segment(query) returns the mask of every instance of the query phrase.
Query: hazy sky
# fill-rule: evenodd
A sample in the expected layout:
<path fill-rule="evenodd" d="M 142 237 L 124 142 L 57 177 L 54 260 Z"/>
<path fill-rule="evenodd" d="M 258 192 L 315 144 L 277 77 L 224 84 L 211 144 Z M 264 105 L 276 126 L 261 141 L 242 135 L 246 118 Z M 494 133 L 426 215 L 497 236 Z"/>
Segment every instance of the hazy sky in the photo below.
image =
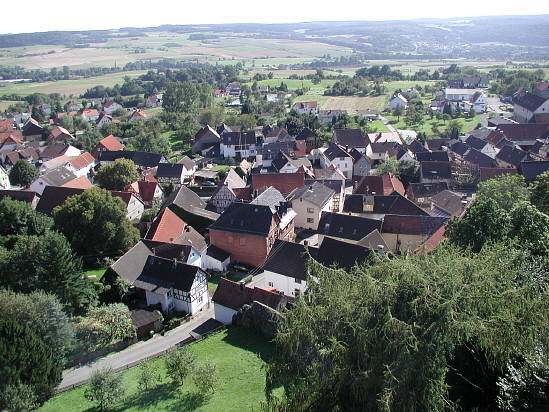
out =
<path fill-rule="evenodd" d="M 377 20 L 502 15 L 549 14 L 549 0 L 530 0 L 523 3 L 515 0 L 462 0 L 456 1 L 434 0 L 390 0 L 386 1 L 362 0 L 318 0 L 314 1 L 278 0 L 271 1 L 243 0 L 211 0 L 207 1 L 185 0 L 134 0 L 130 1 L 118 0 L 97 0 L 90 2 L 55 2 L 40 0 L 27 0 L 19 7 L 5 8 L 0 33 L 12 33 L 57 30 L 78 30 L 157 26 L 163 24 L 235 23 L 242 22 L 268 23 L 340 20 Z"/>

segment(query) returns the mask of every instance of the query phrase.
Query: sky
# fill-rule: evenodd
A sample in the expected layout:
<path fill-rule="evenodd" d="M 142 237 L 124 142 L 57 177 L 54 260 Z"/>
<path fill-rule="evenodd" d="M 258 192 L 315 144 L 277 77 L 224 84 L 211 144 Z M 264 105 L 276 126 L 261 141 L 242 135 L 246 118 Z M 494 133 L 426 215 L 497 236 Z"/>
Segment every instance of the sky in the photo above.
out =
<path fill-rule="evenodd" d="M 124 27 L 148 27 L 166 24 L 243 23 L 274 23 L 320 21 L 371 20 L 399 20 L 421 18 L 439 18 L 505 15 L 549 14 L 549 0 L 530 0 L 523 3 L 515 0 L 462 0 L 456 1 L 434 0 L 391 0 L 383 2 L 371 0 L 301 0 L 275 0 L 271 2 L 252 0 L 210 0 L 206 1 L 186 0 L 134 0 L 130 1 L 118 0 L 95 0 L 91 2 L 58 3 L 41 0 L 25 0 L 24 9 L 13 8 L 11 17 L 4 15 L 0 29 L 0 33 L 12 33 L 66 30 L 110 29 Z"/>

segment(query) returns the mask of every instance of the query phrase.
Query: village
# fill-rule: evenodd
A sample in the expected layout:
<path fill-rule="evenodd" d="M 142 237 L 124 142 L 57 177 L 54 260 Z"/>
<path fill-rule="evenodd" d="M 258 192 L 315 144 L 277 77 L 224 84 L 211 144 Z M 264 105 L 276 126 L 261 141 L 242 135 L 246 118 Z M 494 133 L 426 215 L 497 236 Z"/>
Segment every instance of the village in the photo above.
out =
<path fill-rule="evenodd" d="M 0 124 L 0 213 L 4 222 L 17 207 L 25 207 L 39 219 L 49 219 L 68 240 L 83 266 L 80 278 L 112 294 L 103 303 L 125 305 L 132 322 L 131 333 L 109 342 L 87 367 L 77 357 L 71 370 L 67 367 L 55 392 L 61 393 L 88 383 L 94 370 L 111 363 L 119 371 L 161 355 L 182 343 L 197 341 L 232 325 L 251 329 L 272 340 L 276 336 L 277 324 L 320 280 L 310 274 L 311 264 L 351 272 L 354 268 L 382 259 L 427 255 L 446 242 L 449 222 L 464 217 L 476 200 L 479 186 L 512 175 L 528 186 L 549 179 L 549 81 L 538 81 L 533 88 L 519 87 L 511 96 L 497 95 L 489 90 L 491 79 L 481 76 L 462 76 L 428 93 L 412 87 L 390 93 L 379 110 L 322 109 L 320 101 L 299 99 L 294 103 L 292 90 L 270 90 L 266 84 L 254 88 L 264 102 L 282 107 L 279 117 L 270 112 L 262 124 L 230 124 L 207 119 L 184 148 L 166 155 L 160 151 L 135 149 L 126 137 L 106 133 L 114 127 L 148 122 L 168 107 L 166 90 L 152 92 L 138 106 L 128 107 L 108 97 L 94 99 L 70 98 L 55 107 L 49 103 L 29 104 L 26 111 L 5 112 Z M 209 89 L 209 98 L 244 116 L 246 108 L 245 86 L 236 81 Z M 429 133 L 401 128 L 400 117 L 408 119 L 411 127 L 418 106 L 432 119 L 448 121 L 448 130 Z M 101 222 L 105 213 L 93 199 L 107 199 L 110 209 L 121 209 L 123 220 Z M 97 246 L 91 244 L 112 228 L 128 228 Z M 451 127 L 455 118 L 479 122 L 473 128 Z M 86 127 L 67 130 L 67 118 L 76 119 Z M 81 298 L 74 313 L 86 313 L 87 305 Z M 87 133 L 101 134 L 91 143 L 82 137 Z M 17 248 L 7 236 L 17 234 L 6 231 L 5 246 Z M 31 223 L 21 223 L 27 234 L 32 236 Z M 125 235 L 123 243 L 112 240 Z"/>

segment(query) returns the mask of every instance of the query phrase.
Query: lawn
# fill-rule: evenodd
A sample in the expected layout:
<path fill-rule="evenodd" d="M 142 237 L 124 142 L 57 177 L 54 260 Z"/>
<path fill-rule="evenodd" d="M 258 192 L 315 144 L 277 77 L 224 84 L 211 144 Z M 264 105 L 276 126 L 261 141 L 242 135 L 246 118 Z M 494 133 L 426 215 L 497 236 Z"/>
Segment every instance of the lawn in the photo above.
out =
<path fill-rule="evenodd" d="M 440 131 L 445 130 L 449 122 L 450 121 L 440 120 L 434 118 L 430 120 L 428 116 L 424 116 L 424 122 L 419 125 L 407 125 L 405 122 L 405 116 L 400 116 L 400 121 L 397 121 L 397 117 L 392 115 L 384 116 L 388 119 L 390 124 L 397 129 L 412 130 L 418 132 L 425 132 L 428 137 L 435 136 L 435 134 L 432 129 L 433 125 L 436 125 Z M 457 119 L 463 124 L 463 133 L 473 130 L 481 120 L 478 115 L 474 117 L 465 119 L 461 118 Z"/>
<path fill-rule="evenodd" d="M 92 276 L 96 276 L 96 280 L 99 281 L 103 276 L 105 274 L 106 268 L 102 268 L 98 269 L 92 269 L 84 271 L 84 275 L 87 277 Z"/>
<path fill-rule="evenodd" d="M 259 403 L 265 399 L 264 389 L 265 383 L 265 365 L 272 359 L 273 345 L 254 332 L 244 328 L 232 327 L 216 333 L 201 341 L 188 345 L 199 363 L 209 361 L 216 365 L 220 380 L 217 390 L 210 398 L 201 399 L 192 380 L 188 378 L 180 391 L 175 390 L 166 377 L 163 357 L 147 362 L 151 365 L 157 365 L 161 374 L 161 378 L 156 387 L 148 391 L 141 391 L 136 387 L 139 370 L 136 366 L 123 372 L 123 385 L 126 390 L 125 398 L 113 409 L 117 411 L 163 411 L 167 410 L 188 411 L 196 410 L 205 411 L 246 411 L 257 410 Z M 84 398 L 86 385 L 60 394 L 50 400 L 39 410 L 45 412 L 71 411 L 72 412 L 96 410 L 93 403 Z"/>

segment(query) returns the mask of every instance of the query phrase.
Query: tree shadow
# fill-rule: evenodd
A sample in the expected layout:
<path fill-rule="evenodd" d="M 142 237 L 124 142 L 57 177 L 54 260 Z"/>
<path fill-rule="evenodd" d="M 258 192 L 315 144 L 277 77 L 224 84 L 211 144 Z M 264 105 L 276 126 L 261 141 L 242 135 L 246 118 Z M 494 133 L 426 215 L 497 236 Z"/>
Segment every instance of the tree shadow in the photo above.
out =
<path fill-rule="evenodd" d="M 152 407 L 161 402 L 171 398 L 175 398 L 177 393 L 177 389 L 175 385 L 170 382 L 158 385 L 147 390 L 140 391 L 126 398 L 123 403 L 119 405 L 117 409 L 123 411 L 132 408 L 145 409 L 149 407 Z"/>
<path fill-rule="evenodd" d="M 177 401 L 170 405 L 168 410 L 175 411 L 191 411 L 196 409 L 203 405 L 208 399 L 208 396 L 198 392 L 188 392 L 181 395 Z"/>
<path fill-rule="evenodd" d="M 255 330 L 238 326 L 232 326 L 227 328 L 227 335 L 223 340 L 229 344 L 254 353 L 260 357 L 265 362 L 271 362 L 274 358 L 274 344 L 267 338 Z"/>

